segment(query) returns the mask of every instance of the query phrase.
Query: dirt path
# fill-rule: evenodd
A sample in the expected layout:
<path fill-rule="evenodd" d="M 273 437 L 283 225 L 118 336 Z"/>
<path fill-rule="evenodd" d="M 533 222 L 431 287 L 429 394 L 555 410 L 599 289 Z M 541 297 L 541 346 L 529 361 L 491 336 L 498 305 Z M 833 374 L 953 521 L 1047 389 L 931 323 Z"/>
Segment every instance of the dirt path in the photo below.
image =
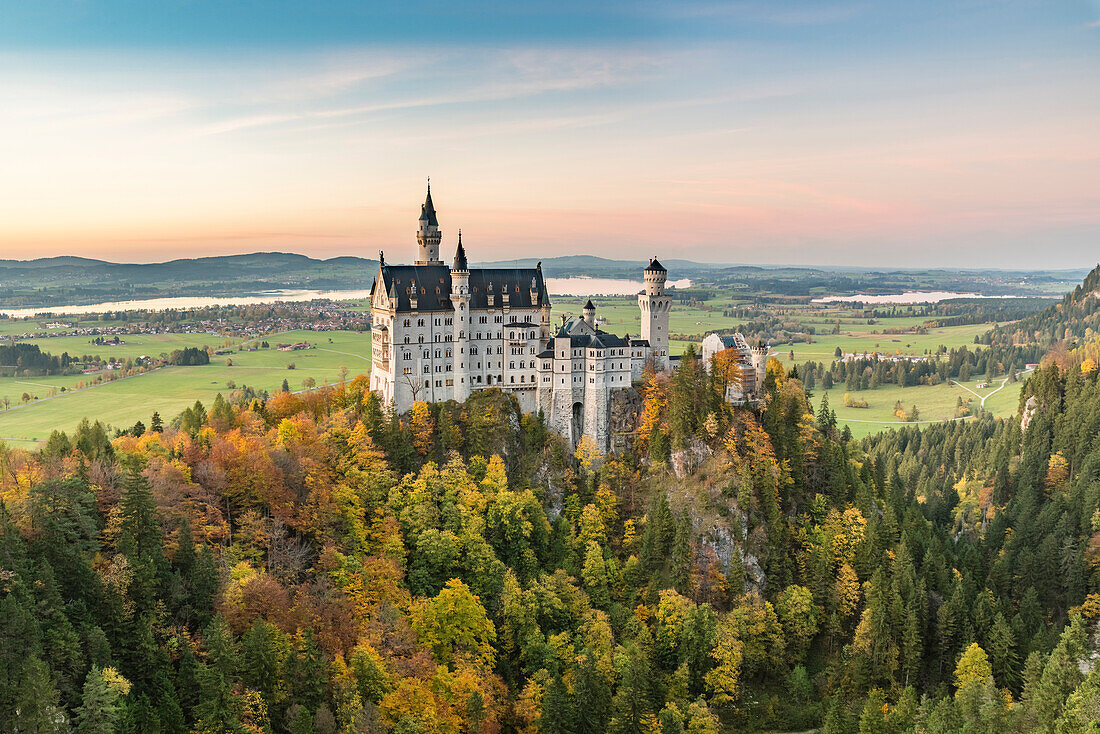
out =
<path fill-rule="evenodd" d="M 1006 386 L 1011 376 L 1007 376 L 1001 380 L 1000 386 L 983 396 L 954 380 L 949 380 L 949 382 L 969 392 L 980 400 L 980 408 L 984 411 L 984 404 L 987 398 L 991 397 Z M 1025 375 L 1034 370 L 1026 370 L 1018 374 L 1020 376 Z"/>

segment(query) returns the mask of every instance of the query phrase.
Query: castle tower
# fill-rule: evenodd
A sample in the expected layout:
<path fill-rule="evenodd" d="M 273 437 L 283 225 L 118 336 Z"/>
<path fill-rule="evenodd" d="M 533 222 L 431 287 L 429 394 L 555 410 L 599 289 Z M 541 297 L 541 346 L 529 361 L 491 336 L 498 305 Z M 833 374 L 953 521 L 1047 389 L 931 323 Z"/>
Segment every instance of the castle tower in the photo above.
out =
<path fill-rule="evenodd" d="M 654 256 L 644 272 L 645 290 L 638 298 L 641 315 L 641 338 L 648 340 L 655 367 L 659 371 L 669 369 L 669 340 L 668 331 L 671 297 L 665 295 L 665 285 L 667 277 L 667 271 Z"/>
<path fill-rule="evenodd" d="M 755 346 L 751 347 L 751 366 L 754 373 L 754 381 L 753 388 L 757 397 L 763 393 L 763 388 L 766 376 L 766 368 L 768 356 L 770 348 L 761 341 Z"/>
<path fill-rule="evenodd" d="M 442 235 L 438 225 L 437 217 L 432 200 L 429 181 L 425 203 L 422 206 L 422 212 L 419 219 L 419 228 L 417 234 L 418 248 L 418 256 L 415 265 L 443 265 L 439 257 L 439 248 Z"/>
<path fill-rule="evenodd" d="M 595 321 L 595 317 L 596 309 L 590 298 L 583 308 L 582 313 L 584 322 L 594 329 L 596 328 Z"/>
<path fill-rule="evenodd" d="M 459 230 L 457 248 L 451 270 L 451 294 L 450 299 L 454 310 L 453 325 L 453 391 L 454 399 L 460 402 L 465 401 L 471 394 L 469 362 L 470 358 L 468 342 L 470 323 L 470 273 Z"/>

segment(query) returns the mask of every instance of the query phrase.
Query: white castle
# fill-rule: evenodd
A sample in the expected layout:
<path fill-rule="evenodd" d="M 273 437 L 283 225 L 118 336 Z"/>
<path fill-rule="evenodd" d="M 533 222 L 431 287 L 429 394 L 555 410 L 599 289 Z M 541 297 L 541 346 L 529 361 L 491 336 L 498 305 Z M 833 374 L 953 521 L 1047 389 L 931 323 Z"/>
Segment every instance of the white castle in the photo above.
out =
<path fill-rule="evenodd" d="M 563 319 L 557 327 L 551 325 L 551 305 L 540 263 L 534 268 L 470 269 L 459 232 L 455 255 L 450 268 L 439 259 L 441 234 L 429 187 L 419 220 L 418 257 L 414 265 L 389 265 L 380 252 L 379 270 L 371 290 L 372 340 L 371 389 L 401 414 L 416 401 L 464 401 L 473 391 L 495 387 L 515 395 L 523 412 L 543 412 L 548 425 L 576 445 L 582 435 L 589 435 L 603 451 L 610 447 L 610 410 L 617 391 L 630 389 L 650 359 L 658 371 L 669 369 L 668 329 L 671 298 L 665 294 L 666 270 L 654 257 L 644 271 L 645 289 L 638 297 L 641 317 L 641 338 L 621 337 L 604 332 L 596 326 L 596 308 L 589 299 L 580 318 Z"/>

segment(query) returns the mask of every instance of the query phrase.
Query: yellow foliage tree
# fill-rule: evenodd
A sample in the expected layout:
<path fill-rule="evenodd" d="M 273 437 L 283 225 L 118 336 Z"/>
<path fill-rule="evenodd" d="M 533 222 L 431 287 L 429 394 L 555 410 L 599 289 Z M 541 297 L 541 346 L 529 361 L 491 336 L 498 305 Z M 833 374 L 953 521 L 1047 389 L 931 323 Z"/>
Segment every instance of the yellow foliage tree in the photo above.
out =
<path fill-rule="evenodd" d="M 425 401 L 415 401 L 410 412 L 410 418 L 414 447 L 421 456 L 427 456 L 432 449 L 434 434 L 434 420 L 429 407 Z"/>
<path fill-rule="evenodd" d="M 960 657 L 955 672 L 955 682 L 958 689 L 962 689 L 973 683 L 984 684 L 993 680 L 991 665 L 984 649 L 975 642 L 970 644 Z"/>
<path fill-rule="evenodd" d="M 1060 488 L 1069 479 L 1069 463 L 1060 451 L 1050 456 L 1044 482 L 1047 489 L 1052 490 Z"/>
<path fill-rule="evenodd" d="M 737 624 L 727 619 L 720 622 L 717 629 L 715 644 L 711 652 L 715 665 L 706 675 L 705 683 L 714 696 L 713 701 L 717 704 L 729 704 L 735 701 L 739 694 L 739 683 L 743 653 L 743 644 L 739 637 Z"/>

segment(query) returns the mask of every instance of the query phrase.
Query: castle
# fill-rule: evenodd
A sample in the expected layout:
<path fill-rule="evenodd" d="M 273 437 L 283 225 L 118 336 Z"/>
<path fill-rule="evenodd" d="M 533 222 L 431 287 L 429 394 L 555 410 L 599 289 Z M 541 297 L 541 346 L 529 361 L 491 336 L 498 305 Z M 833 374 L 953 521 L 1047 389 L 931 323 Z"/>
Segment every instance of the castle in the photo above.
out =
<path fill-rule="evenodd" d="M 638 295 L 642 332 L 639 338 L 609 334 L 596 327 L 596 307 L 588 300 L 580 318 L 564 319 L 557 327 L 551 325 L 551 305 L 540 263 L 534 268 L 469 268 L 460 232 L 450 268 L 439 259 L 442 236 L 429 187 L 419 220 L 417 261 L 412 265 L 391 265 L 379 254 L 379 270 L 371 290 L 372 340 L 371 389 L 401 414 L 416 401 L 464 401 L 473 391 L 493 387 L 514 395 L 524 413 L 542 412 L 549 426 L 575 445 L 587 434 L 604 451 L 611 445 L 610 412 L 618 391 L 629 390 L 650 359 L 658 371 L 669 368 L 668 326 L 672 300 L 665 292 L 667 271 L 654 257 L 644 271 L 645 290 Z"/>
<path fill-rule="evenodd" d="M 703 338 L 701 345 L 701 360 L 708 373 L 712 367 L 712 360 L 721 353 L 731 350 L 730 355 L 738 370 L 738 380 L 726 388 L 726 400 L 735 405 L 742 405 L 757 401 L 763 391 L 769 347 L 761 342 L 752 347 L 741 333 L 721 334 L 710 332 Z"/>

